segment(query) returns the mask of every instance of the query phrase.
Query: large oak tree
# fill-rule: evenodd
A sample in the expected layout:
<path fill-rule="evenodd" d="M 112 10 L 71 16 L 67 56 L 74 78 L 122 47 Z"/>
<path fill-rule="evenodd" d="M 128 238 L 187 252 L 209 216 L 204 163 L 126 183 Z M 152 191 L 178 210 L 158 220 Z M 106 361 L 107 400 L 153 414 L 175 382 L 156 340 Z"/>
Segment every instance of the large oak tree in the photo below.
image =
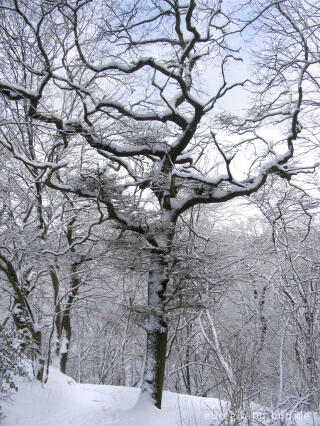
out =
<path fill-rule="evenodd" d="M 147 1 L 129 0 L 121 4 L 106 0 L 66 0 L 62 1 L 28 0 L 2 0 L 0 5 L 1 23 L 0 90 L 1 96 L 2 126 L 23 126 L 7 106 L 12 103 L 17 110 L 25 109 L 39 136 L 39 149 L 35 148 L 32 156 L 28 155 L 21 145 L 2 137 L 1 143 L 13 156 L 38 172 L 34 180 L 53 189 L 93 200 L 102 215 L 117 223 L 123 231 L 141 234 L 147 242 L 149 262 L 146 355 L 141 394 L 142 399 L 148 398 L 160 409 L 165 368 L 168 323 L 166 309 L 171 266 L 175 259 L 172 250 L 178 218 L 195 205 L 220 203 L 257 192 L 274 172 L 287 180 L 298 173 L 313 170 L 292 162 L 296 143 L 302 134 L 301 117 L 305 108 L 315 106 L 309 96 L 317 86 L 314 71 L 319 26 L 298 15 L 295 1 L 287 0 L 269 1 L 260 6 L 257 2 L 248 2 L 243 7 L 212 0 L 173 0 Z M 261 55 L 250 56 L 248 40 L 256 35 Z M 252 59 L 258 59 L 259 72 L 257 79 L 250 68 L 240 64 L 252 64 Z M 300 0 L 309 16 L 320 11 L 310 3 Z M 247 102 L 255 92 L 255 107 L 246 111 Z M 236 117 L 234 106 L 243 102 L 243 112 Z M 244 95 L 250 88 L 251 96 Z"/>

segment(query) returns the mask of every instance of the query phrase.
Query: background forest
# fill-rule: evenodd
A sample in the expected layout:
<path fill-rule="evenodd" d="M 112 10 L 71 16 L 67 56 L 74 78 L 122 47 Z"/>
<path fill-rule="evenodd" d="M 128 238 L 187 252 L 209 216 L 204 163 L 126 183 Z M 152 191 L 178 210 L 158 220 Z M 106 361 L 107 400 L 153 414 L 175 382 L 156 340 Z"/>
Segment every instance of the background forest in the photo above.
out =
<path fill-rule="evenodd" d="M 5 397 L 8 382 L 14 388 L 14 374 L 24 374 L 17 359 L 28 356 L 38 381 L 46 383 L 49 366 L 53 364 L 79 382 L 141 387 L 142 398 L 147 396 L 160 409 L 163 389 L 199 396 L 210 396 L 229 400 L 233 411 L 242 410 L 253 401 L 277 409 L 318 411 L 320 392 L 319 350 L 320 340 L 319 182 L 317 173 L 319 149 L 320 9 L 314 1 L 297 0 L 233 2 L 211 1 L 128 1 L 123 4 L 105 0 L 55 1 L 1 0 L 0 5 L 0 165 L 0 390 Z"/>

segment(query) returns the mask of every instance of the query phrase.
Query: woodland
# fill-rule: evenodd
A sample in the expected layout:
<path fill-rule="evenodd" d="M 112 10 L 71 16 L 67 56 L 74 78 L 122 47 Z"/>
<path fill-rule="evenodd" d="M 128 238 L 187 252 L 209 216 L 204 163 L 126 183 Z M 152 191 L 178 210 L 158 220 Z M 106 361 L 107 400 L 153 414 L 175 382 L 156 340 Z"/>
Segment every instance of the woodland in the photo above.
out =
<path fill-rule="evenodd" d="M 233 411 L 244 410 L 253 402 L 280 409 L 319 411 L 320 388 L 320 339 L 319 180 L 320 6 L 314 0 L 125 0 L 0 0 L 0 400 L 16 387 L 15 376 L 25 374 L 21 358 L 31 362 L 35 378 L 45 385 L 51 364 L 81 383 L 89 383 L 140 387 L 140 399 L 161 408 L 163 390 L 229 400 Z"/>

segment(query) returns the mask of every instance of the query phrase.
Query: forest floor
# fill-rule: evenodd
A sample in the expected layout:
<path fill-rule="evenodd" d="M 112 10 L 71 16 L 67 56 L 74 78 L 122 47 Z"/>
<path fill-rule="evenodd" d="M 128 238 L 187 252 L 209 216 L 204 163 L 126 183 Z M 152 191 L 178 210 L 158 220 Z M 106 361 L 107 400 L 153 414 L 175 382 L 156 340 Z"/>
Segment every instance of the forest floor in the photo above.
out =
<path fill-rule="evenodd" d="M 163 407 L 161 411 L 149 405 L 142 404 L 135 406 L 140 389 L 118 386 L 79 384 L 69 377 L 60 373 L 57 369 L 51 368 L 48 382 L 43 387 L 39 382 L 19 379 L 19 391 L 13 395 L 9 401 L 0 401 L 5 417 L 0 426 L 114 426 L 204 426 L 227 425 L 296 425 L 301 426 L 320 425 L 320 417 L 312 413 L 298 413 L 271 412 L 257 407 L 249 413 L 243 413 L 241 422 L 228 418 L 228 404 L 213 398 L 204 398 L 168 392 L 164 392 Z"/>

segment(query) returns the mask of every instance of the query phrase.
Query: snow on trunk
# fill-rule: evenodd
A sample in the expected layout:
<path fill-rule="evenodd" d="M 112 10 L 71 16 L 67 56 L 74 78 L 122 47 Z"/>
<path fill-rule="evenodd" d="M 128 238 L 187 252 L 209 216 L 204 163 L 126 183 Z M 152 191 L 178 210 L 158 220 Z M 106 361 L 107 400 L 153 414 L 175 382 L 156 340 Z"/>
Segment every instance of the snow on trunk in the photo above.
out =
<path fill-rule="evenodd" d="M 168 329 L 164 310 L 165 294 L 169 278 L 168 275 L 168 253 L 162 249 L 153 249 L 151 253 L 150 266 L 148 282 L 148 297 L 149 313 L 147 331 L 147 339 L 144 371 L 142 381 L 141 392 L 138 404 L 147 400 L 160 409 L 161 408 L 162 396 L 165 368 L 167 340 L 167 331 Z"/>

